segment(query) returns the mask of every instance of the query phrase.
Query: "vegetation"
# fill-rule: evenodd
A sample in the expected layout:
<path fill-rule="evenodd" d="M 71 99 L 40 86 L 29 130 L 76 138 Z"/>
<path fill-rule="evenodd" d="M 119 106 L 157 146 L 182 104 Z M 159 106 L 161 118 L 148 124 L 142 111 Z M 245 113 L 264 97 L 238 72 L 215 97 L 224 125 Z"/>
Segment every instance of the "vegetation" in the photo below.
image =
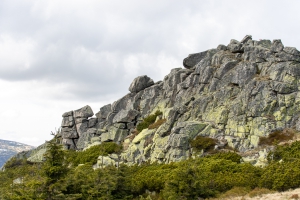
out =
<path fill-rule="evenodd" d="M 216 144 L 216 140 L 212 138 L 200 136 L 197 136 L 195 139 L 190 141 L 191 147 L 197 151 L 201 151 L 201 150 L 205 151 L 212 150 Z"/>
<path fill-rule="evenodd" d="M 281 146 L 278 145 L 276 146 L 276 150 L 270 153 L 269 152 L 268 159 L 270 161 L 281 161 L 279 160 L 288 161 L 292 161 L 299 160 L 300 158 L 300 141 L 295 141 L 295 142 Z"/>
<path fill-rule="evenodd" d="M 268 156 L 273 157 L 267 167 L 261 168 L 244 163 L 240 163 L 240 156 L 233 152 L 227 152 L 219 153 L 205 157 L 187 160 L 170 164 L 146 163 L 132 166 L 120 165 L 119 169 L 112 166 L 94 170 L 92 166 L 95 161 L 90 161 L 98 156 L 119 151 L 119 146 L 112 143 L 108 143 L 90 148 L 82 152 L 63 151 L 60 146 L 54 143 L 49 143 L 45 163 L 31 163 L 24 160 L 11 159 L 6 165 L 6 170 L 0 173 L 0 199 L 112 199 L 190 199 L 219 197 L 224 198 L 229 198 L 241 195 L 256 196 L 276 190 L 281 191 L 300 187 L 300 142 L 295 142 L 289 145 L 277 146 L 275 151 Z M 84 164 L 77 167 L 78 163 Z"/>
<path fill-rule="evenodd" d="M 158 120 L 152 124 L 150 124 L 148 128 L 150 129 L 154 129 L 159 128 L 162 124 L 166 122 L 166 119 L 160 119 Z"/>
<path fill-rule="evenodd" d="M 295 130 L 291 129 L 284 129 L 283 131 L 279 130 L 275 131 L 267 136 L 268 137 L 261 137 L 259 141 L 259 145 L 273 145 L 279 142 L 286 141 L 293 139 L 295 135 Z"/>
<path fill-rule="evenodd" d="M 149 126 L 149 125 L 153 124 L 156 120 L 157 116 L 164 114 L 160 111 L 156 111 L 155 113 L 150 115 L 147 117 L 143 119 L 143 121 L 138 124 L 136 129 L 137 129 L 138 132 L 140 132 L 144 129 L 148 128 Z"/>
<path fill-rule="evenodd" d="M 101 144 L 93 146 L 83 151 L 78 152 L 71 150 L 67 152 L 67 158 L 66 158 L 69 164 L 73 164 L 73 166 L 76 166 L 80 164 L 90 164 L 92 165 L 97 163 L 97 158 L 102 155 L 102 156 L 106 156 L 109 154 L 115 153 L 119 153 L 120 152 L 122 148 L 121 145 L 119 145 L 113 142 L 105 142 Z"/>

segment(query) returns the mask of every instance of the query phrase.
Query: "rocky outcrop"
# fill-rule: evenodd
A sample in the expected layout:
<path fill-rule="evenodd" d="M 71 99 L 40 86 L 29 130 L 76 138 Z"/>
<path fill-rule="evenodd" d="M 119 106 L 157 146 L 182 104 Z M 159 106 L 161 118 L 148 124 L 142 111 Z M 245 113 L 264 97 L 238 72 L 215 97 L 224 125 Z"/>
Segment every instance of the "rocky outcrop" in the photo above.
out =
<path fill-rule="evenodd" d="M 97 167 L 102 166 L 104 162 L 116 165 L 117 162 L 130 164 L 148 161 L 155 162 L 170 162 L 185 159 L 194 155 L 189 142 L 198 136 L 204 136 L 214 138 L 218 141 L 215 148 L 219 149 L 227 145 L 241 152 L 251 151 L 258 146 L 260 136 L 267 136 L 274 131 L 286 128 L 295 128 L 300 130 L 300 94 L 299 90 L 300 82 L 300 53 L 296 48 L 284 46 L 281 40 L 254 40 L 248 35 L 241 40 L 231 40 L 228 45 L 220 45 L 216 48 L 207 50 L 203 52 L 191 54 L 183 61 L 184 68 L 175 68 L 161 81 L 154 83 L 152 79 L 146 76 L 139 76 L 131 83 L 128 94 L 113 103 L 101 107 L 95 118 L 91 118 L 94 114 L 89 106 L 63 114 L 62 129 L 62 142 L 67 149 L 83 149 L 95 143 L 113 141 L 124 146 L 123 151 L 116 160 L 115 156 L 107 157 L 98 162 Z M 157 120 L 164 119 L 164 123 L 151 129 L 145 129 L 137 135 L 135 128 L 144 118 L 160 110 L 163 114 Z M 261 159 L 266 155 L 261 152 L 256 157 Z M 261 165 L 262 161 L 256 165 Z"/>
<path fill-rule="evenodd" d="M 219 45 L 217 48 L 189 55 L 183 62 L 185 69 L 175 67 L 162 81 L 155 83 L 147 76 L 137 77 L 131 84 L 129 89 L 130 93 L 112 104 L 102 107 L 96 115 L 98 121 L 93 126 L 82 125 L 87 122 L 92 113 L 78 117 L 71 113 L 64 114 L 63 126 L 63 138 L 75 142 L 69 148 L 76 148 L 76 137 L 80 139 L 82 135 L 86 138 L 88 128 L 96 128 L 96 133 L 90 134 L 89 137 L 96 136 L 101 142 L 112 141 L 119 143 L 123 143 L 126 147 L 121 156 L 121 162 L 133 163 L 149 161 L 167 162 L 185 159 L 191 156 L 191 148 L 188 142 L 199 135 L 215 138 L 220 141 L 217 148 L 221 148 L 226 144 L 242 152 L 251 150 L 258 146 L 259 138 L 267 135 L 275 130 L 292 127 L 300 127 L 299 117 L 300 113 L 300 94 L 298 89 L 300 78 L 300 53 L 296 48 L 284 46 L 280 40 L 263 40 L 255 41 L 248 35 L 240 41 L 232 39 L 228 45 Z M 131 134 L 138 123 L 150 114 L 158 110 L 161 111 L 166 122 L 158 128 L 150 130 L 146 129 L 136 136 Z M 90 143 L 90 139 L 85 139 L 86 145 L 79 146 L 83 148 Z M 69 144 L 66 140 L 64 144 Z"/>
<path fill-rule="evenodd" d="M 88 118 L 93 116 L 94 114 L 90 106 L 87 105 L 77 110 L 67 112 L 62 115 L 63 119 L 61 125 L 61 131 L 62 143 L 66 149 L 82 149 L 84 148 L 86 143 L 88 143 L 91 137 L 95 135 L 97 131 L 97 130 L 93 128 L 97 125 L 98 118 Z"/>

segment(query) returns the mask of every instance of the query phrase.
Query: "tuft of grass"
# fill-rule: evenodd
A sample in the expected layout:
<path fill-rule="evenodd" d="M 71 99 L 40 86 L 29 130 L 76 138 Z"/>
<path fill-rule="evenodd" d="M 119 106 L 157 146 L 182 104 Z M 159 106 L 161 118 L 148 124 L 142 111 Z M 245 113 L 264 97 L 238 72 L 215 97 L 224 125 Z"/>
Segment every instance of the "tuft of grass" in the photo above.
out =
<path fill-rule="evenodd" d="M 210 138 L 209 137 L 197 136 L 195 139 L 190 141 L 190 143 L 192 147 L 193 148 L 197 151 L 203 150 L 205 151 L 212 150 L 216 144 L 216 139 Z"/>
<path fill-rule="evenodd" d="M 294 194 L 289 198 L 292 199 L 299 199 L 299 195 L 298 194 Z"/>
<path fill-rule="evenodd" d="M 270 190 L 266 188 L 256 188 L 254 189 L 248 193 L 248 196 L 251 198 L 258 196 L 261 196 L 265 194 L 270 194 L 276 192 L 271 190 Z"/>
<path fill-rule="evenodd" d="M 158 120 L 154 123 L 149 125 L 149 127 L 147 128 L 151 129 L 155 129 L 159 128 L 162 124 L 166 122 L 166 119 L 160 119 Z"/>
<path fill-rule="evenodd" d="M 148 128 L 149 126 L 149 125 L 153 124 L 156 120 L 157 116 L 164 114 L 162 112 L 158 110 L 159 111 L 157 111 L 153 114 L 149 115 L 148 117 L 144 118 L 144 120 L 138 124 L 136 128 L 138 132 L 140 132 L 144 129 Z"/>
<path fill-rule="evenodd" d="M 295 130 L 293 129 L 289 129 L 287 128 L 281 131 L 278 130 L 273 132 L 266 137 L 260 137 L 259 144 L 260 145 L 273 145 L 273 144 L 281 142 L 286 141 L 293 139 L 295 135 Z"/>
<path fill-rule="evenodd" d="M 245 187 L 233 187 L 232 189 L 227 191 L 227 192 L 224 193 L 219 196 L 220 199 L 230 199 L 238 197 L 241 197 L 247 195 L 250 191 L 252 189 Z"/>

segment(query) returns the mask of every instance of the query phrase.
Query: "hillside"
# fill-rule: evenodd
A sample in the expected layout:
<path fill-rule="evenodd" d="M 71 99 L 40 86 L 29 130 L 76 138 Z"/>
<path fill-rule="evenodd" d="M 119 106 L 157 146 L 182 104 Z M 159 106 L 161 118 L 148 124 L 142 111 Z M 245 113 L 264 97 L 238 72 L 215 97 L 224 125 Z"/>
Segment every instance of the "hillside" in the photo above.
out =
<path fill-rule="evenodd" d="M 6 140 L 1 140 L 0 138 L 0 169 L 6 161 L 10 158 L 18 153 L 22 152 L 23 151 L 27 151 L 33 149 L 34 147 L 32 146 L 20 143 Z"/>
<path fill-rule="evenodd" d="M 155 82 L 147 75 L 136 77 L 130 85 L 128 94 L 113 103 L 104 106 L 95 114 L 88 105 L 76 110 L 65 112 L 62 116 L 61 131 L 58 135 L 62 144 L 67 149 L 82 150 L 90 146 L 111 141 L 123 145 L 123 151 L 120 156 L 112 155 L 106 157 L 107 163 L 126 163 L 131 164 L 149 161 L 166 163 L 183 160 L 195 155 L 189 142 L 197 137 L 211 138 L 215 139 L 215 149 L 230 148 L 242 153 L 251 152 L 259 147 L 260 138 L 265 137 L 272 133 L 286 129 L 300 130 L 299 118 L 300 114 L 300 95 L 299 91 L 300 63 L 300 53 L 295 47 L 285 47 L 280 39 L 270 40 L 253 40 L 251 36 L 247 35 L 240 41 L 232 39 L 228 45 L 221 44 L 215 48 L 198 53 L 191 54 L 183 60 L 183 68 L 175 68 L 161 81 Z M 264 161 L 258 161 L 258 157 L 265 157 L 270 148 L 263 148 L 246 159 L 257 165 L 265 165 Z M 255 154 L 259 154 L 256 160 L 252 158 Z M 40 154 L 31 160 L 34 161 L 36 157 L 43 158 Z M 95 164 L 95 168 L 100 166 Z"/>
<path fill-rule="evenodd" d="M 183 68 L 175 68 L 161 81 L 155 82 L 146 75 L 135 78 L 129 87 L 129 93 L 115 102 L 104 106 L 94 115 L 94 111 L 87 105 L 79 109 L 63 113 L 61 127 L 52 140 L 32 150 L 19 153 L 5 165 L 5 170 L 0 173 L 0 197 L 6 198 L 49 199 L 187 199 L 214 198 L 237 193 L 239 196 L 267 191 L 284 191 L 300 187 L 300 91 L 300 53 L 295 47 L 285 47 L 280 40 L 254 40 L 248 34 L 240 41 L 232 39 L 228 45 L 220 45 L 215 48 L 198 53 L 191 54 L 183 60 Z"/>

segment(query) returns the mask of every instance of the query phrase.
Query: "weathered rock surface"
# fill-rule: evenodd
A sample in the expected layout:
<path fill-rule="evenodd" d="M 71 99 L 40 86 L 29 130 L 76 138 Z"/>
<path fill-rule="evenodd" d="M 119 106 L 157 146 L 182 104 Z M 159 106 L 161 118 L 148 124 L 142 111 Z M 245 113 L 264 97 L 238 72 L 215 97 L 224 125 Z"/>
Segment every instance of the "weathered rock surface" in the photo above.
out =
<path fill-rule="evenodd" d="M 146 75 L 144 76 L 140 76 L 134 79 L 129 88 L 129 91 L 133 93 L 136 93 L 148 87 L 149 87 L 154 84 L 153 80 L 147 76 Z"/>
<path fill-rule="evenodd" d="M 200 135 L 217 139 L 218 143 L 215 148 L 222 148 L 227 145 L 241 152 L 251 151 L 258 146 L 260 136 L 267 136 L 275 130 L 294 127 L 300 131 L 300 53 L 295 47 L 285 47 L 280 40 L 254 40 L 248 35 L 241 40 L 231 40 L 228 45 L 220 45 L 214 49 L 190 55 L 182 61 L 185 68 L 175 68 L 161 81 L 154 83 L 152 79 L 146 76 L 138 76 L 130 85 L 128 94 L 111 104 L 103 106 L 96 115 L 97 118 L 92 118 L 93 112 L 89 106 L 63 114 L 62 129 L 62 142 L 66 148 L 83 149 L 96 143 L 112 141 L 123 144 L 124 148 L 120 156 L 120 161 L 129 164 L 138 163 L 150 160 L 152 162 L 170 162 L 185 159 L 194 155 L 190 146 L 189 141 Z M 166 120 L 161 126 L 151 129 L 145 129 L 137 135 L 131 133 L 145 117 L 159 110 L 163 113 L 162 118 Z M 256 157 L 255 165 L 264 165 L 265 152 L 261 151 Z M 116 159 L 108 157 L 102 162 L 116 164 Z M 252 162 L 250 156 L 247 161 Z"/>

